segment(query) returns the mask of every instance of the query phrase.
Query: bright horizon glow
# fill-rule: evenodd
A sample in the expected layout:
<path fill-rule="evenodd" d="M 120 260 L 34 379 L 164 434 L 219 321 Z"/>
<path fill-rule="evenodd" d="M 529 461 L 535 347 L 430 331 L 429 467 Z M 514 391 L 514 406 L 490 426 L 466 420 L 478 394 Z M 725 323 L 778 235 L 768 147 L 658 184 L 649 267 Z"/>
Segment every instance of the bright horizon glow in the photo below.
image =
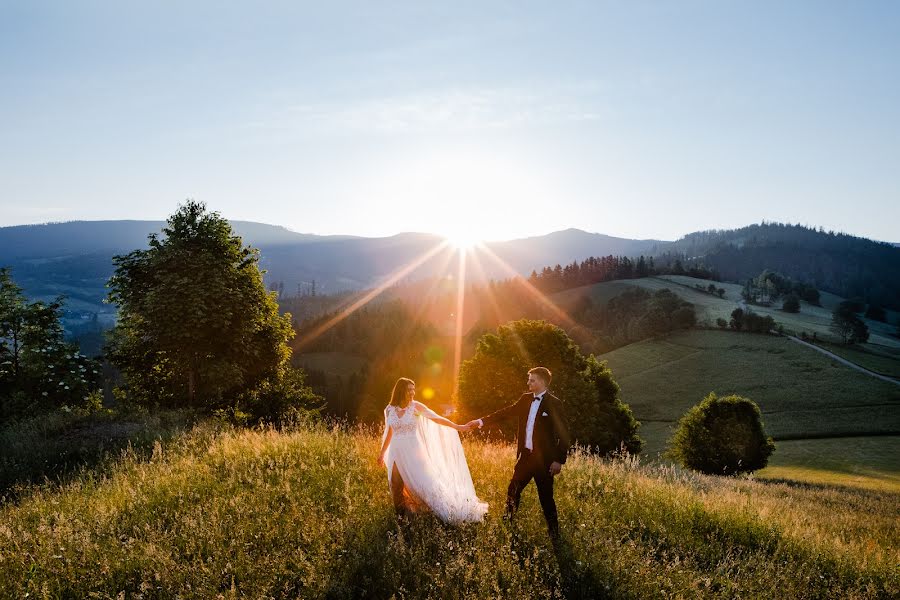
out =
<path fill-rule="evenodd" d="M 458 231 L 448 232 L 441 235 L 449 242 L 451 246 L 461 251 L 469 250 L 481 244 L 485 241 L 474 232 L 463 230 L 456 230 Z"/>
<path fill-rule="evenodd" d="M 457 247 L 470 247 L 478 242 L 511 240 L 568 228 L 571 220 L 566 214 L 549 214 L 544 207 L 556 194 L 566 193 L 565 183 L 555 180 L 553 163 L 538 164 L 538 160 L 505 145 L 486 143 L 475 150 L 466 146 L 437 144 L 422 152 L 383 157 L 383 163 L 370 166 L 358 179 L 359 195 L 367 197 L 376 205 L 394 205 L 408 230 L 431 232 L 447 238 Z M 532 216 L 543 213 L 544 217 L 539 220 Z"/>

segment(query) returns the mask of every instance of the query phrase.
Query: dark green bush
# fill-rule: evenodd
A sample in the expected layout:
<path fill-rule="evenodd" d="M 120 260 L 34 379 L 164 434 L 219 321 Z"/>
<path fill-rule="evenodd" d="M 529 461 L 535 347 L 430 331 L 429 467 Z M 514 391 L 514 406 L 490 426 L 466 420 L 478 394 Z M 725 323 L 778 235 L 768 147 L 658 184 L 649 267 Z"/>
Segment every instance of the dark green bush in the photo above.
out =
<path fill-rule="evenodd" d="M 766 436 L 758 406 L 752 400 L 735 395 L 719 398 L 715 393 L 711 393 L 688 411 L 680 420 L 670 444 L 669 455 L 685 467 L 709 474 L 729 475 L 754 471 L 765 467 L 775 446 L 771 438 Z"/>

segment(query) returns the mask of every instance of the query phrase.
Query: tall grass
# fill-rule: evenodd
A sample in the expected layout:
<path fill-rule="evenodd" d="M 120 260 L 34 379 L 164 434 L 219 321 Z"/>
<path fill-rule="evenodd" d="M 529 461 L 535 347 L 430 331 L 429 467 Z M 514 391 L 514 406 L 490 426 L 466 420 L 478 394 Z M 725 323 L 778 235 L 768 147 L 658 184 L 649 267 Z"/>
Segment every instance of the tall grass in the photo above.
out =
<path fill-rule="evenodd" d="M 499 518 L 514 454 L 510 446 L 466 440 L 467 454 L 479 494 L 492 505 L 484 524 L 448 527 L 426 513 L 398 523 L 391 508 L 384 469 L 375 465 L 379 436 L 364 429 L 226 430 L 203 425 L 173 442 L 156 445 L 149 459 L 127 451 L 112 469 L 96 474 L 88 471 L 60 486 L 34 486 L 0 508 L 0 594 L 4 597 L 171 597 L 434 598 L 689 597 L 884 598 L 900 595 L 898 494 L 705 477 L 630 460 L 606 461 L 578 453 L 568 461 L 556 487 L 564 540 L 557 551 L 550 545 L 533 487 L 526 491 L 520 513 L 511 523 Z"/>
<path fill-rule="evenodd" d="M 149 412 L 138 410 L 107 410 L 91 411 L 63 409 L 33 417 L 4 423 L 0 431 L 0 498 L 17 495 L 20 489 L 34 483 L 63 481 L 73 477 L 86 468 L 96 470 L 110 466 L 123 449 L 129 448 L 136 454 L 146 455 L 152 448 L 155 441 L 172 439 L 184 433 L 198 417 L 194 412 L 185 410 Z"/>

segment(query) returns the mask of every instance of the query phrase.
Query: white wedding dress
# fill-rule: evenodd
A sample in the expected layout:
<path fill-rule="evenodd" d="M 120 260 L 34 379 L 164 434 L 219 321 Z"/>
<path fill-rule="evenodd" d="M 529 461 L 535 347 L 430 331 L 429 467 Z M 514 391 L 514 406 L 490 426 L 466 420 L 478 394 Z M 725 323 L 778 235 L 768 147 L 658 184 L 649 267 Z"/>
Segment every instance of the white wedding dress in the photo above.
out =
<path fill-rule="evenodd" d="M 389 427 L 392 431 L 392 436 L 385 454 L 389 485 L 396 464 L 406 490 L 416 503 L 424 504 L 443 521 L 448 523 L 477 522 L 482 520 L 488 508 L 487 503 L 481 502 L 477 497 L 458 433 L 455 429 L 437 424 L 425 415 L 439 416 L 421 403 L 415 402 L 404 410 L 390 404 L 385 410 L 385 430 L 383 440 L 387 437 Z"/>

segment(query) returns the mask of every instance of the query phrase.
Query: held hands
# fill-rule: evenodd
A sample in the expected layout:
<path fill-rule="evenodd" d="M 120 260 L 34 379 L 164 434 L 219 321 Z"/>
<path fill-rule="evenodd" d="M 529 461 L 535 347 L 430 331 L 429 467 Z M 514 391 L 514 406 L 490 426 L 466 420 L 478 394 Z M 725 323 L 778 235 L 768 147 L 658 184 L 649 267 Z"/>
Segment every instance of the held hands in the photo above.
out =
<path fill-rule="evenodd" d="M 385 459 L 384 461 L 385 456 L 383 452 L 380 452 L 377 461 L 378 466 L 384 467 L 385 465 Z"/>
<path fill-rule="evenodd" d="M 555 476 L 559 474 L 561 471 L 562 466 L 559 462 L 554 462 L 550 464 L 549 471 L 551 475 L 551 476 Z"/>
<path fill-rule="evenodd" d="M 461 425 L 456 425 L 455 427 L 458 431 L 463 432 L 467 432 L 479 428 L 478 420 L 473 420 Z"/>

